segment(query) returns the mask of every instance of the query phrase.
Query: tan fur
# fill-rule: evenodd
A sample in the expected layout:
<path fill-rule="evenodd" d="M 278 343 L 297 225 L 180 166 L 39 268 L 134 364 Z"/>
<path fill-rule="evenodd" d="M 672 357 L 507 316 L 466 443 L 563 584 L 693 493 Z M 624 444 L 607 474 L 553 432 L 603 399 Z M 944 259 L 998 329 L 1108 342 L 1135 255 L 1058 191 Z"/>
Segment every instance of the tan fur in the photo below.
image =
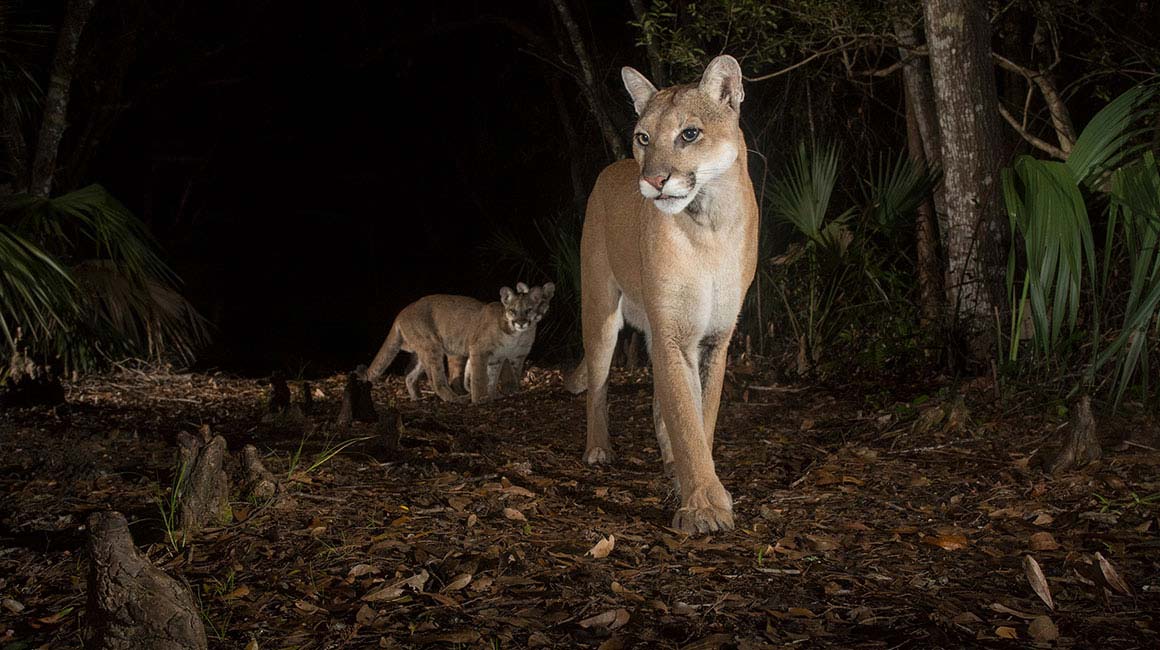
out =
<path fill-rule="evenodd" d="M 437 396 L 446 401 L 462 402 L 469 398 L 457 394 L 452 388 L 444 368 L 444 357 L 448 357 L 454 380 L 463 375 L 464 362 L 476 376 L 487 377 L 487 381 L 477 382 L 471 387 L 470 401 L 478 403 L 497 396 L 499 363 L 510 357 L 509 351 L 521 343 L 521 336 L 539 320 L 543 291 L 540 287 L 530 292 L 517 293 L 505 287 L 500 291 L 501 301 L 486 304 L 469 297 L 446 295 L 427 296 L 405 307 L 396 318 L 387 337 L 367 372 L 368 378 L 374 380 L 381 376 L 400 351 L 413 352 L 418 362 L 407 374 L 406 385 L 412 399 L 418 399 L 417 383 L 424 372 Z"/>
<path fill-rule="evenodd" d="M 679 485 L 681 504 L 673 525 L 689 532 L 703 532 L 733 528 L 732 499 L 716 475 L 712 447 L 728 348 L 742 304 L 756 267 L 758 211 L 746 159 L 746 144 L 737 119 L 743 95 L 739 65 L 732 57 L 722 56 L 710 63 L 700 83 L 657 90 L 637 71 L 626 67 L 621 74 L 640 116 L 634 133 L 648 135 L 647 145 L 634 135 L 634 160 L 614 163 L 601 173 L 589 198 L 581 242 L 582 320 L 585 359 L 569 384 L 587 383 L 587 463 L 603 463 L 612 460 L 607 411 L 608 373 L 619 329 L 627 322 L 645 333 L 652 359 L 654 383 L 654 424 L 665 467 Z M 700 129 L 692 143 L 681 138 L 683 129 Z"/>

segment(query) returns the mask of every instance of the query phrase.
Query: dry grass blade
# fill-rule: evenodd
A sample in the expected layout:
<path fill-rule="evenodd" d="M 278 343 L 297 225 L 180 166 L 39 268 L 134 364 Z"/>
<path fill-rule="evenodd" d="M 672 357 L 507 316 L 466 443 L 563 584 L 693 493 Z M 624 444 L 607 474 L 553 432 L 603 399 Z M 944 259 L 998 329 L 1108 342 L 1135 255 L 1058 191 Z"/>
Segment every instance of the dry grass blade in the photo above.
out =
<path fill-rule="evenodd" d="M 1049 609 L 1054 610 L 1054 604 L 1049 585 L 1045 576 L 1037 561 L 1031 555 L 1025 555 L 1023 559 L 1023 565 L 1027 579 L 1032 588 Z"/>

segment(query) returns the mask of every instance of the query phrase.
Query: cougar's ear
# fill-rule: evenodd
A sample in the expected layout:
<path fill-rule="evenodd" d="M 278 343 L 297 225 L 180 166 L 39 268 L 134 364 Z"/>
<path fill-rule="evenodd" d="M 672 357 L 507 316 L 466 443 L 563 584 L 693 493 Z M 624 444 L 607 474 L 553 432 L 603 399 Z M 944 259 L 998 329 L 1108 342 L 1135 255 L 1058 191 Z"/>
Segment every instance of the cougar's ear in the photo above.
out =
<path fill-rule="evenodd" d="M 529 290 L 529 286 L 522 282 L 518 282 L 516 286 L 516 291 L 519 293 L 527 293 Z"/>
<path fill-rule="evenodd" d="M 501 300 L 501 302 L 504 306 L 508 306 L 512 301 L 514 299 L 515 295 L 511 288 L 505 286 L 501 288 L 499 292 Z"/>
<path fill-rule="evenodd" d="M 543 298 L 543 291 L 541 287 L 535 287 L 530 290 L 528 296 L 532 299 L 533 303 L 538 304 Z"/>
<path fill-rule="evenodd" d="M 555 289 L 555 285 L 551 282 L 547 282 L 542 287 L 545 300 L 550 300 L 554 295 Z"/>
<path fill-rule="evenodd" d="M 711 60 L 704 73 L 699 88 L 714 100 L 723 103 L 727 103 L 735 112 L 739 112 L 740 105 L 744 98 L 744 91 L 742 85 L 742 73 L 738 62 L 730 55 L 721 55 Z"/>
<path fill-rule="evenodd" d="M 633 68 L 628 66 L 624 66 L 621 71 L 622 80 L 633 101 L 635 111 L 639 117 L 648 102 L 657 91 L 656 87 L 642 74 Z"/>

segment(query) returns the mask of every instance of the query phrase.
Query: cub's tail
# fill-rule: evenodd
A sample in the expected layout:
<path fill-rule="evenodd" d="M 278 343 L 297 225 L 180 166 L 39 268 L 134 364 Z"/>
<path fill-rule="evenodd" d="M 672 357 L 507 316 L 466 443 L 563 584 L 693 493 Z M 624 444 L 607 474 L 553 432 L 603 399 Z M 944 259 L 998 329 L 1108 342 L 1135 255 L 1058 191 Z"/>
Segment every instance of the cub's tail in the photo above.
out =
<path fill-rule="evenodd" d="M 403 341 L 403 337 L 396 322 L 392 326 L 384 342 L 367 371 L 367 380 L 374 381 L 378 379 L 392 363 L 402 347 Z"/>
<path fill-rule="evenodd" d="M 587 387 L 587 369 L 586 360 L 582 358 L 577 366 L 570 371 L 566 371 L 563 378 L 565 390 L 573 394 L 579 394 L 585 391 Z"/>

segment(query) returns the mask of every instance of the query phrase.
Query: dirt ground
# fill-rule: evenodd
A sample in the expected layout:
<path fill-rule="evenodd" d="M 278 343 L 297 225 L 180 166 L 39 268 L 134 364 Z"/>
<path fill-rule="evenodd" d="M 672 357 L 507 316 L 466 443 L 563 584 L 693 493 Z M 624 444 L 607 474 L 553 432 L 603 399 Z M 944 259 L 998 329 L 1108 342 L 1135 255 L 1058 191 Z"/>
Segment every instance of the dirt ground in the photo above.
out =
<path fill-rule="evenodd" d="M 262 420 L 267 389 L 250 379 L 126 370 L 68 386 L 68 407 L 0 414 L 0 650 L 82 647 L 87 566 L 83 521 L 91 511 L 116 508 L 128 517 L 136 543 L 158 566 L 189 585 L 200 605 L 212 648 L 751 648 L 1160 647 L 1160 460 L 1155 424 L 1141 416 L 1102 422 L 1105 458 L 1083 470 L 1051 478 L 1036 469 L 1035 452 L 1060 440 L 1067 415 L 1013 396 L 1000 401 L 985 383 L 954 388 L 938 378 L 905 385 L 782 385 L 733 374 L 717 435 L 716 467 L 734 499 L 738 530 L 692 539 L 668 527 L 676 505 L 651 432 L 651 387 L 647 374 L 616 374 L 611 399 L 616 464 L 594 468 L 583 465 L 584 398 L 562 392 L 558 370 L 532 369 L 524 393 L 483 406 L 406 401 L 400 376 L 376 387 L 377 406 L 397 405 L 404 425 L 400 446 L 390 450 L 373 426 L 335 427 L 342 378 L 317 382 L 313 415 Z M 159 506 L 173 482 L 176 434 L 204 427 L 225 437 L 234 455 L 254 443 L 293 497 L 288 505 L 235 501 L 236 521 L 177 548 L 167 541 Z"/>

